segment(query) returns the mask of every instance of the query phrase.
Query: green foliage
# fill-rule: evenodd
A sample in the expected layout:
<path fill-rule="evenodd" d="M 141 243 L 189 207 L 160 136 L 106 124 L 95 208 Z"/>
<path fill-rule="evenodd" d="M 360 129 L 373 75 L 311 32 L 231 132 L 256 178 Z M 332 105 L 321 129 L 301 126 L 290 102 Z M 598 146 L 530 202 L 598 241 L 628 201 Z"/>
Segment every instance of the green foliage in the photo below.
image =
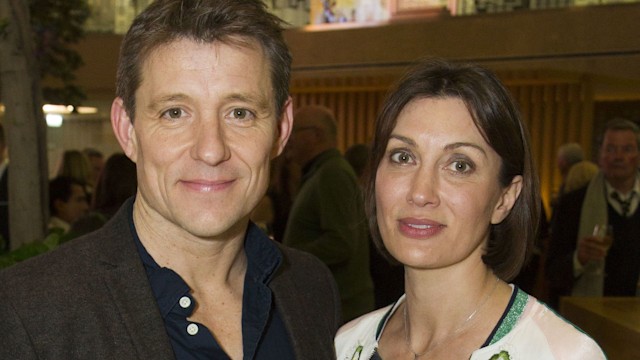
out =
<path fill-rule="evenodd" d="M 32 26 L 35 38 L 36 56 L 39 65 L 41 78 L 52 77 L 61 81 L 62 87 L 43 87 L 43 98 L 48 103 L 79 105 L 86 97 L 81 89 L 73 84 L 75 77 L 74 72 L 84 64 L 78 52 L 68 46 L 78 42 L 84 35 L 84 24 L 91 12 L 85 0 L 30 0 L 29 4 Z"/>
<path fill-rule="evenodd" d="M 8 267 L 22 261 L 49 251 L 54 249 L 63 243 L 69 240 L 69 236 L 65 234 L 62 229 L 56 228 L 57 229 L 52 229 L 44 240 L 25 244 L 14 250 L 0 256 L 0 269 Z"/>

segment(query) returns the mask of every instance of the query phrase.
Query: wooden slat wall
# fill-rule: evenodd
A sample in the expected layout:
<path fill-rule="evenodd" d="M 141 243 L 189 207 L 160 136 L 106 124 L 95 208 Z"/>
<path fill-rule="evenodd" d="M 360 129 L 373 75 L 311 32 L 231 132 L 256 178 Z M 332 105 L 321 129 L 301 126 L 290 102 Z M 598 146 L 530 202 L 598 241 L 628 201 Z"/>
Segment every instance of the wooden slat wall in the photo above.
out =
<path fill-rule="evenodd" d="M 362 143 L 369 143 L 373 136 L 375 120 L 385 98 L 392 79 L 388 78 L 362 77 L 364 78 L 300 79 L 293 82 L 291 92 L 295 109 L 308 105 L 322 105 L 326 106 L 334 111 L 338 125 L 338 148 L 343 152 L 351 145 Z"/>
<path fill-rule="evenodd" d="M 590 85 L 587 79 L 575 79 L 563 80 L 541 78 L 540 74 L 512 75 L 501 76 L 520 107 L 523 118 L 530 131 L 533 156 L 540 176 L 542 196 L 546 206 L 560 184 L 561 178 L 556 166 L 556 151 L 560 145 L 570 142 L 578 142 L 584 147 L 587 159 L 591 157 L 590 153 L 593 133 L 593 98 Z M 341 78 L 297 79 L 293 82 L 291 90 L 295 108 L 315 104 L 327 106 L 335 112 L 338 123 L 338 148 L 343 151 L 353 144 L 370 142 L 374 129 L 375 118 L 382 105 L 389 87 L 393 80 L 387 77 L 383 78 L 367 77 L 365 78 Z"/>
<path fill-rule="evenodd" d="M 547 215 L 550 215 L 549 202 L 552 196 L 560 186 L 561 176 L 556 165 L 557 150 L 562 144 L 576 142 L 582 145 L 587 159 L 591 159 L 591 146 L 594 133 L 593 110 L 593 98 L 589 82 L 585 80 L 562 82 L 552 82 L 542 83 L 535 81 L 530 84 L 522 83 L 511 85 L 508 80 L 504 80 L 520 107 L 522 116 L 530 131 L 533 157 L 539 174 L 541 187 L 541 194 L 547 208 Z"/>

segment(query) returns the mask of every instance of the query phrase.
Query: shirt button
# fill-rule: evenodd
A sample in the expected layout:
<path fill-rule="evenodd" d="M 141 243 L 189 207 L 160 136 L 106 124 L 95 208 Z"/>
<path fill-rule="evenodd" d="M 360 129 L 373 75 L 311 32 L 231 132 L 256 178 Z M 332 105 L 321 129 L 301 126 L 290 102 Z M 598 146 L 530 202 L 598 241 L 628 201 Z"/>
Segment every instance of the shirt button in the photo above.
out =
<path fill-rule="evenodd" d="M 197 334 L 199 330 L 198 325 L 192 323 L 187 326 L 187 333 L 192 336 Z"/>
<path fill-rule="evenodd" d="M 191 304 L 191 299 L 187 296 L 182 296 L 184 297 L 180 298 L 179 303 L 180 306 L 185 309 L 188 308 Z"/>

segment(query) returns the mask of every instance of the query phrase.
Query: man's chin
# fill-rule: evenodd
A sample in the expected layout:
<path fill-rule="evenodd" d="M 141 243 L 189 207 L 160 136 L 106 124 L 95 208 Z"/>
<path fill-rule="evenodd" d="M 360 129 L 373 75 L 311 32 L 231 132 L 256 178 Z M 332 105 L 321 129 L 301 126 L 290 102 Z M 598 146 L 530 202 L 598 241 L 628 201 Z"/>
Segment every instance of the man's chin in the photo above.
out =
<path fill-rule="evenodd" d="M 201 239 L 220 240 L 222 241 L 231 240 L 243 234 L 248 222 L 247 220 L 242 224 L 239 222 L 234 223 L 222 222 L 223 223 L 204 219 L 200 221 L 194 221 L 191 218 L 191 221 L 183 222 L 182 228 L 191 235 Z"/>

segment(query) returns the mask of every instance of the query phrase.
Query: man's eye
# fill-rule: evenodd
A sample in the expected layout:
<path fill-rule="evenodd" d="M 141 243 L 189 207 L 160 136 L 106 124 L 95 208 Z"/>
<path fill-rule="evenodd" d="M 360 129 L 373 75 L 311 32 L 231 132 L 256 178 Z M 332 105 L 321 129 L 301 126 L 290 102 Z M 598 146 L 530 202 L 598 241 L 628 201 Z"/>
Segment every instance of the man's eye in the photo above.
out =
<path fill-rule="evenodd" d="M 164 117 L 172 119 L 179 119 L 184 113 L 182 109 L 178 108 L 172 108 L 170 109 L 165 111 L 162 115 Z"/>
<path fill-rule="evenodd" d="M 404 151 L 395 151 L 397 152 L 393 152 L 390 156 L 391 161 L 395 163 L 402 164 L 406 164 L 414 162 L 412 156 L 408 153 Z"/>
<path fill-rule="evenodd" d="M 253 113 L 249 110 L 242 108 L 235 108 L 231 111 L 230 115 L 233 119 L 240 120 L 249 120 L 254 118 L 255 117 Z"/>
<path fill-rule="evenodd" d="M 244 119 L 247 115 L 247 110 L 243 109 L 234 109 L 233 112 L 234 117 L 238 118 L 239 119 Z"/>

